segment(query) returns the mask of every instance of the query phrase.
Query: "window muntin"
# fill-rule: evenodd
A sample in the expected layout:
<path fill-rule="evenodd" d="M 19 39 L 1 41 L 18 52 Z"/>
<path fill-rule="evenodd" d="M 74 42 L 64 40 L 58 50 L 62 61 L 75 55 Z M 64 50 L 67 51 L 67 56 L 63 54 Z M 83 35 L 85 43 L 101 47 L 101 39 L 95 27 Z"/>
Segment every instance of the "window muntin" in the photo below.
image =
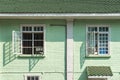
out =
<path fill-rule="evenodd" d="M 100 55 L 105 54 L 103 55 L 108 54 L 109 54 L 109 28 L 110 27 L 106 26 L 101 25 L 103 26 L 99 25 L 91 25 L 87 27 L 87 51 L 88 55 Z"/>
<path fill-rule="evenodd" d="M 25 25 L 27 26 L 23 25 L 21 28 L 21 30 L 22 42 L 21 40 L 22 45 L 21 50 L 22 48 L 21 52 L 22 50 L 22 54 L 43 54 L 44 50 L 44 27 L 39 25 Z"/>

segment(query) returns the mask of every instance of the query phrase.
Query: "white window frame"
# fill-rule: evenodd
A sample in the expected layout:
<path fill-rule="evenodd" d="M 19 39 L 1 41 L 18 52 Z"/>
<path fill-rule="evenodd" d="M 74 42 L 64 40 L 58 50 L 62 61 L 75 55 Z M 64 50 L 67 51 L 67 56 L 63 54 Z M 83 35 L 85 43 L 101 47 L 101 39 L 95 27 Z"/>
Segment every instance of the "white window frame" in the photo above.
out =
<path fill-rule="evenodd" d="M 86 25 L 86 56 L 92 56 L 93 57 L 94 56 L 110 56 L 110 25 Z M 97 32 L 100 33 L 107 33 L 108 35 L 108 54 L 99 54 L 99 53 L 96 55 L 95 53 L 93 54 L 89 54 L 88 51 L 88 45 L 87 47 L 88 41 L 87 42 L 88 34 L 88 28 L 90 27 L 97 27 L 97 29 L 100 30 L 98 28 L 101 27 L 108 27 L 108 32 Z M 97 51 L 98 53 L 99 51 L 100 50 Z M 99 41 L 98 44 L 99 46 Z"/>
<path fill-rule="evenodd" d="M 27 80 L 27 77 L 38 77 L 39 79 L 40 80 L 41 80 L 41 76 L 38 74 L 25 74 L 24 76 L 24 80 Z"/>
<path fill-rule="evenodd" d="M 22 38 L 22 32 L 41 32 L 39 31 L 22 31 L 22 27 L 25 26 L 29 26 L 27 27 L 32 26 L 33 29 L 33 26 L 42 26 L 43 28 L 43 32 L 42 30 L 43 34 L 43 37 L 44 35 L 43 40 L 43 46 L 44 44 L 43 49 L 43 54 L 45 54 L 45 25 L 43 24 L 22 24 L 21 23 L 20 28 L 21 37 Z M 21 45 L 21 52 L 22 52 L 21 54 L 25 55 L 27 54 L 23 54 L 23 51 L 22 50 L 23 46 Z M 33 54 L 35 52 L 32 52 L 32 56 L 33 55 L 36 55 L 36 54 Z M 21 43 L 22 44 L 22 41 L 24 40 L 21 39 Z M 30 53 L 29 55 L 31 55 Z M 37 56 L 38 55 L 39 55 L 38 53 Z"/>
<path fill-rule="evenodd" d="M 21 35 L 20 31 L 12 31 L 12 50 L 14 54 L 22 54 L 21 51 L 21 36 L 19 35 Z"/>
<path fill-rule="evenodd" d="M 92 78 L 92 79 L 96 79 L 96 78 L 100 79 L 104 79 L 111 80 L 111 76 L 88 76 L 88 80 Z"/>

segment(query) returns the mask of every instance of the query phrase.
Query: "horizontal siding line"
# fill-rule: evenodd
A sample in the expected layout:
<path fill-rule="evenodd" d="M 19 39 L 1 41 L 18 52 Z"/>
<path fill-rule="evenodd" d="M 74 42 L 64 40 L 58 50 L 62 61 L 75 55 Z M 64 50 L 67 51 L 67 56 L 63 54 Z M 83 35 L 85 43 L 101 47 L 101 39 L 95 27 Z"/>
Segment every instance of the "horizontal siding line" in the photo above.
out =
<path fill-rule="evenodd" d="M 0 72 L 0 74 L 14 74 L 19 73 L 17 74 L 24 73 L 42 73 L 40 74 L 47 73 L 62 73 L 62 74 L 66 72 Z"/>
<path fill-rule="evenodd" d="M 42 73 L 40 74 L 47 73 L 60 73 L 65 74 L 65 72 L 0 72 L 0 74 L 20 74 L 24 73 L 28 74 L 29 73 Z M 84 73 L 82 72 L 67 72 L 70 73 Z M 111 72 L 114 73 L 120 73 L 120 72 Z"/>
<path fill-rule="evenodd" d="M 72 72 L 75 73 L 84 73 L 82 72 Z M 111 72 L 114 73 L 120 73 L 120 72 Z"/>

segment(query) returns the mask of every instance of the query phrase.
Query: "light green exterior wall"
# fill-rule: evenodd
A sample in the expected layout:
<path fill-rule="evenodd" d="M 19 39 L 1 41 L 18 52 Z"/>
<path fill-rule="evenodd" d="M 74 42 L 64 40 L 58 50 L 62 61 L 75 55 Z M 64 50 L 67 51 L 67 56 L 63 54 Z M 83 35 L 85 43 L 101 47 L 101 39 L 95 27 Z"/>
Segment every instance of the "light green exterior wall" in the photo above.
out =
<path fill-rule="evenodd" d="M 0 66 L 0 79 L 3 80 L 24 80 L 24 75 L 29 73 L 30 74 L 38 74 L 41 76 L 42 80 L 65 80 L 66 78 L 65 74 L 66 60 L 66 54 L 65 56 L 66 50 L 66 32 L 65 28 L 66 22 L 65 20 L 0 20 Z M 119 38 L 120 30 L 120 20 L 74 20 L 73 32 L 74 48 L 74 80 L 86 80 L 87 78 L 86 72 L 85 70 L 86 66 L 111 66 L 111 67 L 113 74 L 112 80 L 116 80 L 120 79 L 120 73 L 119 75 L 120 69 L 120 57 L 119 59 L 120 53 L 120 36 Z M 17 56 L 12 53 L 12 32 L 13 30 L 17 30 L 18 31 L 20 27 L 20 24 L 45 24 L 46 26 L 45 38 L 46 48 L 45 58 L 33 58 L 15 57 Z M 91 58 L 85 57 L 86 30 L 86 24 L 105 24 L 110 25 L 110 35 L 111 39 L 110 44 L 110 51 L 111 57 L 109 58 Z"/>
<path fill-rule="evenodd" d="M 24 75 L 28 74 L 35 75 L 33 74 L 38 74 L 41 76 L 42 80 L 65 80 L 65 41 L 66 43 L 65 36 L 65 20 L 0 20 L 0 64 L 0 79 L 3 80 L 24 80 Z M 22 24 L 45 24 L 45 43 L 46 49 L 45 54 L 45 58 L 34 58 L 18 57 L 14 54 L 12 52 L 12 30 L 19 31 L 21 23 Z"/>
<path fill-rule="evenodd" d="M 74 23 L 74 80 L 86 80 L 87 74 L 86 76 L 86 72 L 85 70 L 86 66 L 110 66 L 112 70 L 113 74 L 112 80 L 116 80 L 120 79 L 120 73 L 119 75 L 120 69 L 120 36 L 119 38 L 120 30 L 120 20 L 75 20 Z M 92 24 L 97 24 L 110 25 L 110 51 L 111 57 L 109 58 L 91 58 L 85 57 L 86 39 L 86 25 L 89 24 L 87 25 Z"/>

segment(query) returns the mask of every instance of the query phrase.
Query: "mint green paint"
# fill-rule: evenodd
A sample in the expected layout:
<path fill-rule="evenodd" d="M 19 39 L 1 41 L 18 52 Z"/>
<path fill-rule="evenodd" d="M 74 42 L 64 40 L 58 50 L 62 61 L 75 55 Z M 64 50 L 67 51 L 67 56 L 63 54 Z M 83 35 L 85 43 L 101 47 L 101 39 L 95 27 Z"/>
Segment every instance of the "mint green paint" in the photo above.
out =
<path fill-rule="evenodd" d="M 66 44 L 65 35 L 65 27 L 66 23 L 65 20 L 0 20 L 0 66 L 0 79 L 5 80 L 24 80 L 24 75 L 29 73 L 30 74 L 37 74 L 41 76 L 42 80 L 66 80 L 65 73 L 65 56 L 66 58 L 65 54 L 66 50 L 65 49 Z M 120 78 L 120 73 L 119 75 L 120 69 L 120 63 L 119 65 L 120 57 L 119 59 L 120 53 L 120 48 L 119 43 L 120 45 L 120 39 L 119 35 L 120 29 L 119 24 L 120 26 L 120 20 L 75 20 L 74 23 L 73 29 L 74 35 L 73 33 L 74 41 L 74 80 L 86 80 L 87 78 L 86 70 L 86 66 L 111 66 L 111 67 L 113 74 L 112 80 L 116 80 Z M 37 57 L 38 58 L 26 57 L 18 57 L 12 53 L 12 31 L 15 30 L 19 30 L 20 23 L 21 24 L 45 24 L 46 26 L 46 32 L 45 36 L 46 40 L 45 39 L 46 45 L 45 44 L 46 48 L 45 58 L 41 58 Z M 107 58 L 91 58 L 85 57 L 86 35 L 86 24 L 106 24 L 110 25 L 111 32 L 110 33 L 111 38 L 110 45 L 110 49 L 111 57 Z"/>
<path fill-rule="evenodd" d="M 111 66 L 111 67 L 113 74 L 112 80 L 116 80 L 120 78 L 120 73 L 119 75 L 120 69 L 120 63 L 119 65 L 120 57 L 119 59 L 120 53 L 120 36 L 119 38 L 120 30 L 120 20 L 75 20 L 74 23 L 74 30 L 73 28 L 74 34 L 74 80 L 86 80 L 87 75 L 85 75 L 86 71 L 85 70 L 86 66 Z M 111 39 L 110 44 L 110 51 L 111 57 L 105 58 L 104 57 L 102 58 L 98 57 L 100 58 L 93 58 L 93 57 L 91 58 L 85 57 L 86 39 L 86 25 L 89 24 L 97 24 L 110 25 L 110 35 Z"/>
<path fill-rule="evenodd" d="M 65 25 L 65 20 L 0 20 L 0 64 L 0 79 L 5 80 L 24 80 L 24 75 L 27 74 L 38 74 L 41 76 L 42 80 L 65 80 Z M 18 31 L 20 28 L 20 24 L 44 24 L 46 25 L 45 30 L 46 28 L 45 37 L 45 47 L 46 45 L 45 57 L 43 58 L 38 58 L 40 57 L 34 58 L 30 57 L 17 57 L 17 55 L 13 54 L 12 51 L 12 32 L 13 30 Z"/>

